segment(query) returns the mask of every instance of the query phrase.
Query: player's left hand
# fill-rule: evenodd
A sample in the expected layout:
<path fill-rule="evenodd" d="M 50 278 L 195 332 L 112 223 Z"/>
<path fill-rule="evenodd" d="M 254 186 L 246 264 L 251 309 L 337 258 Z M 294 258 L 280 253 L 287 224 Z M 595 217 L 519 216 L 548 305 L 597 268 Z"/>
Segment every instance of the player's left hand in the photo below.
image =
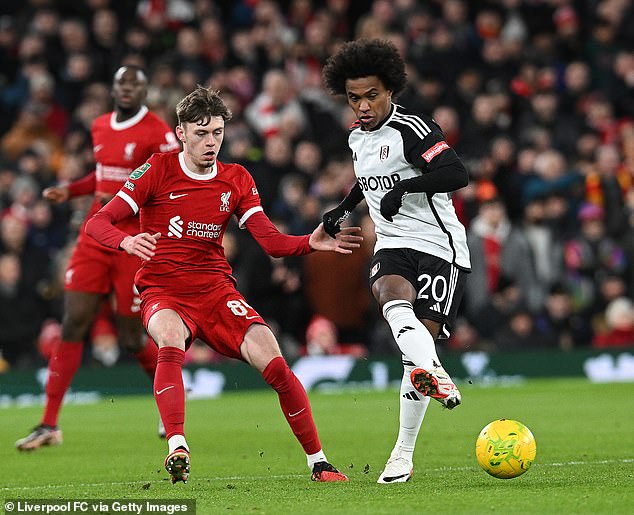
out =
<path fill-rule="evenodd" d="M 148 234 L 150 233 L 141 233 L 134 236 L 126 236 L 120 243 L 120 248 L 128 253 L 128 254 L 138 256 L 144 261 L 148 261 L 155 255 L 156 245 L 162 233 Z"/>
<path fill-rule="evenodd" d="M 381 214 L 387 221 L 392 222 L 394 217 L 399 211 L 402 206 L 404 198 L 407 194 L 397 183 L 393 188 L 385 194 L 380 203 L 380 210 Z"/>
<path fill-rule="evenodd" d="M 352 254 L 352 249 L 359 248 L 363 238 L 359 233 L 361 232 L 361 227 L 344 227 L 337 233 L 334 239 L 326 233 L 323 223 L 320 223 L 310 236 L 309 243 L 312 250 L 331 251 L 343 254 Z"/>

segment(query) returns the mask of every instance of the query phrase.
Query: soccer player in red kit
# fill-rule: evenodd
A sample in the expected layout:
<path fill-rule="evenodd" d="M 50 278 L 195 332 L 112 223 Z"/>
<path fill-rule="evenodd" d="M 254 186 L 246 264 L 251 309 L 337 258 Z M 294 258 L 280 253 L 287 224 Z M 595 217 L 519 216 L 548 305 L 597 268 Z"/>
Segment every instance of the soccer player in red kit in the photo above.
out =
<path fill-rule="evenodd" d="M 217 93 L 199 87 L 178 103 L 176 134 L 183 143 L 183 151 L 153 155 L 144 165 L 135 170 L 116 196 L 87 223 L 87 233 L 108 247 L 122 250 L 145 260 L 135 278 L 140 293 L 143 322 L 149 334 L 160 346 L 154 385 L 154 396 L 167 432 L 169 451 L 164 464 L 173 481 L 187 481 L 190 468 L 189 450 L 184 433 L 184 391 L 181 373 L 186 349 L 198 337 L 223 355 L 245 361 L 259 371 L 270 386 L 277 392 L 282 410 L 293 432 L 306 453 L 314 481 L 344 481 L 348 478 L 328 462 L 321 446 L 305 390 L 282 356 L 278 343 L 269 327 L 238 291 L 222 246 L 222 236 L 233 214 L 242 228 L 246 228 L 270 256 L 303 255 L 315 250 L 325 250 L 348 254 L 360 244 L 359 227 L 345 229 L 333 240 L 325 232 L 321 223 L 311 235 L 291 236 L 280 233 L 263 212 L 258 192 L 252 176 L 241 165 L 220 163 L 216 159 L 223 141 L 225 121 L 230 119 L 231 113 Z M 141 218 L 141 233 L 131 237 L 114 224 L 138 211 Z"/>
<path fill-rule="evenodd" d="M 46 390 L 46 403 L 41 423 L 27 436 L 17 441 L 16 446 L 20 451 L 33 450 L 45 445 L 53 445 L 62 443 L 62 434 L 57 425 L 63 398 L 81 362 L 84 338 L 96 317 L 104 297 L 114 292 L 120 343 L 136 356 L 143 369 L 153 380 L 156 367 L 157 347 L 145 334 L 140 317 L 140 301 L 134 286 L 134 275 L 143 262 L 137 257 L 105 248 L 86 235 L 83 226 L 65 274 L 64 316 L 62 326 L 62 341 L 57 351 L 49 360 Z M 118 69 L 114 76 L 112 90 L 115 107 L 114 111 L 96 118 L 91 129 L 96 168 L 91 174 L 68 185 L 48 188 L 43 192 L 43 197 L 56 204 L 81 195 L 94 194 L 94 201 L 87 219 L 111 199 L 126 181 L 133 170 L 144 163 L 153 153 L 173 150 L 181 148 L 175 135 L 165 122 L 148 110 L 144 103 L 147 91 L 147 79 L 145 73 L 137 66 L 127 65 Z M 139 217 L 131 217 L 118 224 L 118 229 L 130 235 L 139 232 Z"/>

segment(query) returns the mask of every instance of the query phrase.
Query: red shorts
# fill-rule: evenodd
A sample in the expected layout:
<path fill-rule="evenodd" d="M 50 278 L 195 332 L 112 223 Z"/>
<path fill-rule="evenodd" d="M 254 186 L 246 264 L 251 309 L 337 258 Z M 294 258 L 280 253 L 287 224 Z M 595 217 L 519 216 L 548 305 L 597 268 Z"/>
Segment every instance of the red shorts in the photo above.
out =
<path fill-rule="evenodd" d="M 217 352 L 228 357 L 243 360 L 240 351 L 240 346 L 249 327 L 255 323 L 267 325 L 262 318 L 252 307 L 248 305 L 243 296 L 236 290 L 233 282 L 228 279 L 216 285 L 212 291 L 205 293 L 199 293 L 171 295 L 161 287 L 151 287 L 144 289 L 141 293 L 141 306 L 143 323 L 147 331 L 149 320 L 153 314 L 162 309 L 171 309 L 177 312 L 189 329 L 192 335 L 190 343 L 199 338 Z"/>
<path fill-rule="evenodd" d="M 134 277 L 142 262 L 140 258 L 130 255 L 125 252 L 106 248 L 101 246 L 97 243 L 87 241 L 87 236 L 79 238 L 71 256 L 65 275 L 64 290 L 105 295 L 115 291 L 116 313 L 123 316 L 139 316 L 140 308 L 140 299 L 134 284 Z"/>

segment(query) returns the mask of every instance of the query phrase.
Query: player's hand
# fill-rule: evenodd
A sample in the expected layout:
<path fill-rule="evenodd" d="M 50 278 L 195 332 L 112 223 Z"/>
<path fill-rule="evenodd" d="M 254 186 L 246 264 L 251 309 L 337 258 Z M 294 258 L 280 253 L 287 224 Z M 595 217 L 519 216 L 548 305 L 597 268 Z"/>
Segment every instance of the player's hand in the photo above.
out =
<path fill-rule="evenodd" d="M 346 210 L 339 206 L 327 212 L 323 216 L 323 224 L 325 232 L 332 238 L 336 238 L 337 233 L 341 232 L 341 225 L 349 216 L 351 212 Z"/>
<path fill-rule="evenodd" d="M 45 188 L 42 193 L 43 198 L 47 200 L 52 203 L 57 204 L 64 202 L 68 199 L 70 195 L 67 187 L 59 186 Z"/>
<path fill-rule="evenodd" d="M 338 233 L 333 237 L 326 233 L 323 222 L 313 232 L 310 236 L 309 243 L 312 250 L 331 251 L 343 254 L 352 254 L 352 249 L 359 248 L 363 238 L 359 233 L 361 232 L 361 227 L 347 227 L 340 229 Z"/>
<path fill-rule="evenodd" d="M 154 256 L 157 242 L 161 235 L 161 233 L 157 233 L 152 235 L 148 233 L 141 233 L 134 236 L 126 236 L 121 242 L 119 246 L 129 254 L 138 256 L 145 261 L 149 261 Z"/>
<path fill-rule="evenodd" d="M 385 194 L 380 203 L 380 210 L 381 214 L 387 221 L 392 222 L 394 217 L 399 211 L 402 206 L 404 198 L 408 194 L 397 184 L 392 189 Z"/>

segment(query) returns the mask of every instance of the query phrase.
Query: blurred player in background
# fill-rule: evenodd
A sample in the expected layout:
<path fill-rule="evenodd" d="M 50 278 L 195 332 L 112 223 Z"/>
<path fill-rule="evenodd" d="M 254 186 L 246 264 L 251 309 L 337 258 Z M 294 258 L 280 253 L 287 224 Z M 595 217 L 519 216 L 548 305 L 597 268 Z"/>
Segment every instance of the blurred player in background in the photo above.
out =
<path fill-rule="evenodd" d="M 173 482 L 187 481 L 190 469 L 190 454 L 184 431 L 185 405 L 182 372 L 185 352 L 193 340 L 199 338 L 219 353 L 246 362 L 258 370 L 277 393 L 282 410 L 293 432 L 305 451 L 312 480 L 324 482 L 346 481 L 347 477 L 329 463 L 322 449 L 305 390 L 282 356 L 277 340 L 265 322 L 236 289 L 236 283 L 224 254 L 222 238 L 231 217 L 235 215 L 241 228 L 246 227 L 266 252 L 275 257 L 306 254 L 315 250 L 325 250 L 348 254 L 360 246 L 359 228 L 346 228 L 332 240 L 325 232 L 321 223 L 311 235 L 291 236 L 280 233 L 263 211 L 255 182 L 246 169 L 240 165 L 217 162 L 217 157 L 223 141 L 225 124 L 232 114 L 217 93 L 200 86 L 178 103 L 176 134 L 183 144 L 183 151 L 155 155 L 135 171 L 114 198 L 87 223 L 87 233 L 111 249 L 120 249 L 145 261 L 135 277 L 140 296 L 144 326 L 160 348 L 153 392 L 166 430 L 169 449 L 164 465 Z M 130 236 L 116 225 L 122 220 L 141 212 L 141 234 Z"/>
<path fill-rule="evenodd" d="M 461 403 L 460 392 L 442 366 L 436 350 L 436 339 L 448 337 L 463 293 L 467 274 L 471 267 L 464 226 L 457 219 L 449 193 L 467 185 L 469 174 L 453 149 L 447 144 L 440 128 L 429 116 L 410 112 L 392 102 L 406 85 L 405 65 L 395 46 L 389 42 L 376 40 L 360 40 L 346 44 L 328 60 L 323 71 L 325 85 L 332 94 L 345 95 L 358 120 L 351 128 L 349 141 L 357 182 L 339 206 L 323 215 L 325 229 L 334 238 L 341 229 L 340 225 L 361 200 L 366 199 L 371 217 L 376 227 L 377 240 L 370 272 L 371 289 L 402 353 L 404 370 L 400 393 L 400 427 L 396 444 L 378 482 L 383 484 L 408 481 L 413 473 L 413 454 L 418 433 L 431 397 L 450 410 Z"/>
<path fill-rule="evenodd" d="M 103 302 L 114 292 L 115 307 L 120 343 L 135 355 L 145 372 L 153 379 L 156 368 L 157 348 L 144 332 L 140 317 L 140 300 L 134 288 L 134 276 L 142 261 L 137 257 L 105 248 L 86 235 L 83 226 L 65 274 L 64 315 L 62 325 L 62 343 L 49 361 L 45 408 L 41 422 L 28 436 L 17 441 L 15 446 L 22 451 L 33 450 L 46 445 L 62 444 L 62 433 L 58 426 L 58 417 L 64 397 L 81 362 L 84 340 Z M 125 182 L 132 171 L 146 161 L 153 153 L 169 151 L 180 147 L 173 131 L 144 105 L 148 82 L 145 73 L 137 66 L 127 65 L 118 69 L 114 76 L 112 88 L 114 111 L 96 118 L 91 128 L 96 170 L 85 177 L 65 186 L 48 187 L 43 193 L 44 198 L 54 203 L 60 203 L 77 196 L 94 194 L 94 201 L 87 219 L 109 201 Z M 132 217 L 118 224 L 119 229 L 129 234 L 137 234 L 139 227 L 138 217 Z"/>

